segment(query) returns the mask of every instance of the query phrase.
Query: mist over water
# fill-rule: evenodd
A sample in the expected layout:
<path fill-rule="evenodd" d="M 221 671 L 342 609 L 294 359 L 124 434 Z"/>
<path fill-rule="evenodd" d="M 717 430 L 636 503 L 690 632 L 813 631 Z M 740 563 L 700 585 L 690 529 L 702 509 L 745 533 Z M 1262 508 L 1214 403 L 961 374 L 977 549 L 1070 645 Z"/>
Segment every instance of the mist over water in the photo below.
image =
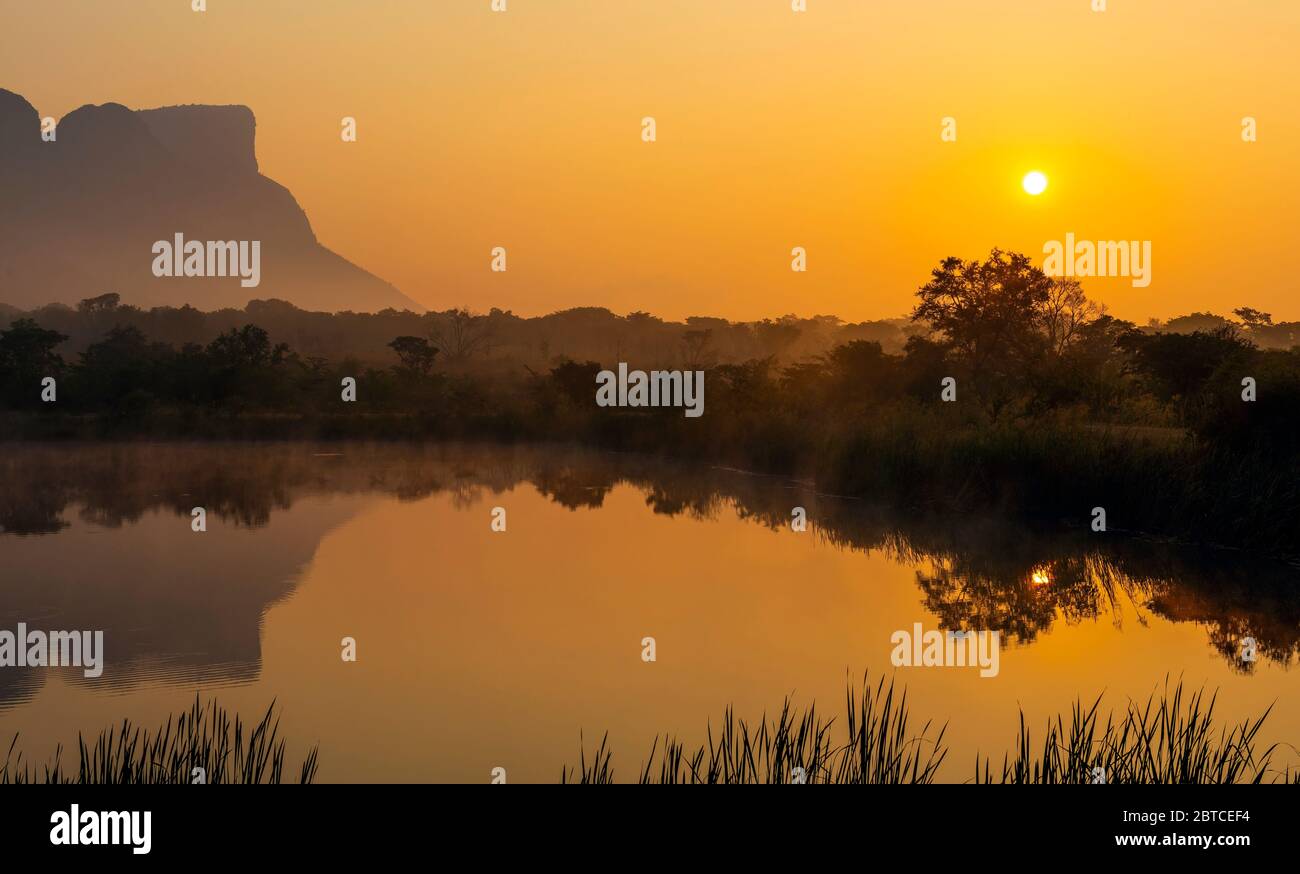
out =
<path fill-rule="evenodd" d="M 667 732 L 698 743 L 728 705 L 754 719 L 787 696 L 833 713 L 842 703 L 846 680 L 892 673 L 890 635 L 913 628 L 998 631 L 1002 646 L 998 676 L 981 678 L 977 669 L 897 668 L 917 716 L 947 723 L 951 751 L 941 779 L 966 780 L 976 751 L 998 759 L 1013 741 L 1021 707 L 1032 728 L 1081 699 L 1119 710 L 1171 679 L 1219 690 L 1218 716 L 1231 723 L 1275 707 L 1262 733 L 1265 744 L 1300 738 L 1296 667 L 1300 654 L 1300 570 L 1225 552 L 984 518 L 918 518 L 823 494 L 788 479 L 571 448 L 278 443 L 237 444 L 6 445 L 0 465 L 1 628 L 103 629 L 104 676 L 91 680 L 74 669 L 0 670 L 0 738 L 20 734 L 28 754 L 39 757 L 128 717 L 150 725 L 187 706 L 198 690 L 239 711 L 261 713 L 274 697 L 283 707 L 283 732 L 298 748 L 320 743 L 322 781 L 487 781 L 493 768 L 506 767 L 511 782 L 556 780 L 581 747 L 608 732 L 617 774 L 631 780 L 654 737 Z M 207 509 L 207 531 L 191 530 L 191 509 Z M 339 658 L 344 636 L 358 644 L 355 664 Z M 808 531 L 791 529 L 793 507 L 807 509 Z M 1255 663 L 1238 658 L 1247 636 L 1258 644 Z M 657 661 L 643 662 L 641 640 L 656 640 Z M 505 532 L 490 527 L 495 506 L 509 514 Z"/>

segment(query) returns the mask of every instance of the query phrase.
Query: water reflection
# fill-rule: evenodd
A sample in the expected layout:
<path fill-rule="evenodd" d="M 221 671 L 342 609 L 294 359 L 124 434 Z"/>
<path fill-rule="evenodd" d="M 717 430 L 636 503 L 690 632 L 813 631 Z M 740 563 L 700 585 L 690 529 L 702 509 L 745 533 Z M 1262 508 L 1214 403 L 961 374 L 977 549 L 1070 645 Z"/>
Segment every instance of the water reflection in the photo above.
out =
<path fill-rule="evenodd" d="M 1034 530 L 989 519 L 937 520 L 897 514 L 856 501 L 820 495 L 798 482 L 731 471 L 669 464 L 652 459 L 550 447 L 246 444 L 6 446 L 0 466 L 0 629 L 21 621 L 59 629 L 102 628 L 115 647 L 103 681 L 124 689 L 145 682 L 250 681 L 260 673 L 261 620 L 269 606 L 291 595 L 322 538 L 377 494 L 408 502 L 448 493 L 457 507 L 467 508 L 524 483 L 568 509 L 600 508 L 616 486 L 633 485 L 655 514 L 709 519 L 728 512 L 772 529 L 787 529 L 795 506 L 807 508 L 811 535 L 839 549 L 874 551 L 916 567 L 915 580 L 924 606 L 944 628 L 1000 630 L 1006 643 L 1031 643 L 1056 624 L 1098 619 L 1145 622 L 1151 614 L 1204 627 L 1210 644 L 1235 671 L 1250 673 L 1258 665 L 1238 659 L 1244 638 L 1254 638 L 1261 661 L 1290 664 L 1300 653 L 1300 574 L 1292 565 L 1253 559 L 1239 552 L 1189 550 L 1166 543 L 1058 530 Z M 28 699 L 39 689 L 46 671 L 0 671 L 0 708 Z M 203 536 L 189 536 L 190 510 L 206 507 L 211 527 Z"/>

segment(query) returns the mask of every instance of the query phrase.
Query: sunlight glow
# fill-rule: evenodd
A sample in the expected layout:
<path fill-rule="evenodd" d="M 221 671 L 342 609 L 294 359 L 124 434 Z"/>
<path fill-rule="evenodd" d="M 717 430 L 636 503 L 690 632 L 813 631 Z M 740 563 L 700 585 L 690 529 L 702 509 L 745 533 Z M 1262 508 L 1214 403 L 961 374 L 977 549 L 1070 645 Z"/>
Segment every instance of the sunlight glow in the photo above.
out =
<path fill-rule="evenodd" d="M 1048 179 L 1042 172 L 1036 171 L 1031 171 L 1022 179 L 1022 186 L 1027 193 L 1033 196 L 1041 194 L 1047 187 L 1048 183 Z"/>

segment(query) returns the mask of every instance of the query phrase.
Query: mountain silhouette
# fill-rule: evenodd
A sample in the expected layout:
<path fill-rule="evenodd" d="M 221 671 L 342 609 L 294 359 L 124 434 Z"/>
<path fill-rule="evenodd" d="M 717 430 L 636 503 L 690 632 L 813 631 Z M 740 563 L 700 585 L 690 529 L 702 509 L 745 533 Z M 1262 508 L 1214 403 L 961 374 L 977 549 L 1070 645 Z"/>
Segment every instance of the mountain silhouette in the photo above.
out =
<path fill-rule="evenodd" d="M 178 106 L 136 111 L 115 103 L 82 106 L 59 120 L 54 141 L 42 140 L 39 112 L 21 96 L 0 88 L 0 302 L 28 308 L 53 302 L 70 303 L 109 292 L 119 292 L 123 302 L 142 307 L 191 305 L 203 310 L 241 308 L 254 299 L 279 298 L 306 310 L 373 312 L 388 309 L 424 311 L 396 288 L 319 244 L 303 209 L 287 189 L 259 173 L 254 146 L 256 119 L 245 106 Z M 187 241 L 260 241 L 260 284 L 244 288 L 240 276 L 156 277 L 153 271 L 155 241 L 172 241 L 178 233 Z"/>

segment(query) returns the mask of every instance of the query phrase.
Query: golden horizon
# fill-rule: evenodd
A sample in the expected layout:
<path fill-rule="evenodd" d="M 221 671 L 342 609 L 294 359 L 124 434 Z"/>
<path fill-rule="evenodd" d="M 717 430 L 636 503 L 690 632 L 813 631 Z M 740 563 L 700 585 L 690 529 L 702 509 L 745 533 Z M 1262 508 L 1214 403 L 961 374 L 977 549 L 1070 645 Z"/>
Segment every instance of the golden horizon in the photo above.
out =
<path fill-rule="evenodd" d="M 565 0 L 492 14 L 486 3 L 457 6 L 314 4 L 309 14 L 262 4 L 191 12 L 187 3 L 142 0 L 129 10 L 54 0 L 6 15 L 11 48 L 0 62 L 0 83 L 55 119 L 86 103 L 120 102 L 134 109 L 191 103 L 248 105 L 256 115 L 259 168 L 298 197 L 321 242 L 431 309 L 500 307 L 526 317 L 579 306 L 739 320 L 827 313 L 852 321 L 899 317 L 941 258 L 981 259 L 994 247 L 1019 251 L 1043 265 L 1045 244 L 1065 239 L 1151 242 L 1151 283 L 1138 287 L 1125 275 L 1085 279 L 1084 290 L 1117 316 L 1137 322 L 1252 305 L 1282 321 L 1300 319 L 1295 278 L 1283 263 L 1300 194 L 1294 149 L 1300 65 L 1292 51 L 1300 7 L 1282 0 L 1253 4 L 1249 17 L 1206 0 L 1158 2 L 1094 13 L 1087 4 L 927 2 L 876 7 L 826 0 L 793 14 L 788 3 L 630 1 L 613 10 Z M 1034 169 L 1051 181 L 1042 196 L 1029 196 L 1017 181 Z M 509 249 L 509 271 L 495 274 L 489 267 L 494 246 Z M 341 118 L 357 119 L 357 142 L 340 141 Z M 795 247 L 806 250 L 806 273 L 790 270 Z M 1246 117 L 1258 120 L 1256 141 L 1241 137 Z M 654 143 L 641 137 L 645 117 L 657 120 Z"/>

